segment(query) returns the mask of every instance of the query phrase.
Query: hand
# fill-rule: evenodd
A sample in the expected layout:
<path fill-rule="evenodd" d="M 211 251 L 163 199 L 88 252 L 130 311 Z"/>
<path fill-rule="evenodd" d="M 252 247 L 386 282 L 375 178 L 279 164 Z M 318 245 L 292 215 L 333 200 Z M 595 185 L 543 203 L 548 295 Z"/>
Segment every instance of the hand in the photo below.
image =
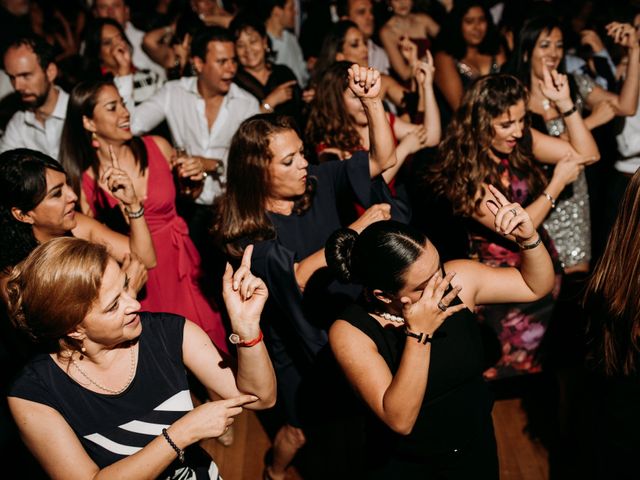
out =
<path fill-rule="evenodd" d="M 178 44 L 173 45 L 172 48 L 174 54 L 179 64 L 181 69 L 185 66 L 188 60 L 189 53 L 190 49 L 191 39 L 191 35 L 188 33 L 186 33 L 182 41 Z"/>
<path fill-rule="evenodd" d="M 412 41 L 405 35 L 400 37 L 399 44 L 399 48 L 400 52 L 407 63 L 409 65 L 412 67 L 418 62 L 418 48 L 416 44 Z"/>
<path fill-rule="evenodd" d="M 606 25 L 607 36 L 608 35 L 613 38 L 615 43 L 627 48 L 638 48 L 638 40 L 637 33 L 633 25 L 628 23 L 612 22 Z"/>
<path fill-rule="evenodd" d="M 315 89 L 311 88 L 307 88 L 309 89 L 305 89 L 302 93 L 302 100 L 306 103 L 308 104 L 312 102 L 315 97 Z"/>
<path fill-rule="evenodd" d="M 101 176 L 100 181 L 112 193 L 113 197 L 122 203 L 126 207 L 139 205 L 139 200 L 137 196 L 131 179 L 125 171 L 121 169 L 119 163 L 112 146 L 109 144 L 108 148 L 111 159 L 111 165 L 105 169 Z"/>
<path fill-rule="evenodd" d="M 493 196 L 495 200 L 488 200 L 486 203 L 489 210 L 495 217 L 494 224 L 497 232 L 503 235 L 511 235 L 515 236 L 517 242 L 526 242 L 537 235 L 536 230 L 527 211 L 519 204 L 514 202 L 510 202 L 499 190 L 492 185 L 488 186 L 490 192 Z"/>
<path fill-rule="evenodd" d="M 413 72 L 414 77 L 419 85 L 425 86 L 432 85 L 435 73 L 435 69 L 433 59 L 430 51 L 427 51 L 426 55 L 424 60 L 416 63 Z"/>
<path fill-rule="evenodd" d="M 543 81 L 539 81 L 540 88 L 544 96 L 549 100 L 557 104 L 561 102 L 570 102 L 571 100 L 568 80 L 566 75 L 558 73 L 555 69 L 550 72 L 547 66 L 543 63 Z"/>
<path fill-rule="evenodd" d="M 124 76 L 128 75 L 132 73 L 131 64 L 131 54 L 129 46 L 124 39 L 112 45 L 111 53 L 117 65 L 117 76 Z"/>
<path fill-rule="evenodd" d="M 391 219 L 391 206 L 386 203 L 371 205 L 358 219 L 348 227 L 359 233 L 360 233 L 369 225 L 378 221 L 387 220 Z"/>
<path fill-rule="evenodd" d="M 606 100 L 597 103 L 594 107 L 589 116 L 590 120 L 590 124 L 592 124 L 595 126 L 599 126 L 607 123 L 613 119 L 616 115 L 615 109 L 612 103 Z"/>
<path fill-rule="evenodd" d="M 193 438 L 192 444 L 203 439 L 219 437 L 226 432 L 228 428 L 234 423 L 234 417 L 242 413 L 244 405 L 252 403 L 260 399 L 254 395 L 240 395 L 228 399 L 206 402 L 198 406 L 189 412 L 182 418 L 190 421 L 189 424 L 189 431 Z"/>
<path fill-rule="evenodd" d="M 585 29 L 580 32 L 580 43 L 583 45 L 589 45 L 594 53 L 602 52 L 605 48 L 603 43 L 596 31 L 589 29 Z"/>
<path fill-rule="evenodd" d="M 552 180 L 557 180 L 563 187 L 575 181 L 585 167 L 585 164 L 590 162 L 582 156 L 572 156 L 568 155 L 555 165 Z"/>
<path fill-rule="evenodd" d="M 427 129 L 423 126 L 418 126 L 413 130 L 401 140 L 399 145 L 402 145 L 406 147 L 409 153 L 414 153 L 426 147 L 427 142 L 428 138 L 428 133 Z"/>
<path fill-rule="evenodd" d="M 265 102 L 269 104 L 272 108 L 288 101 L 293 97 L 293 87 L 297 84 L 297 80 L 290 80 L 279 85 L 265 98 Z"/>
<path fill-rule="evenodd" d="M 253 245 L 249 245 L 245 249 L 239 268 L 234 273 L 230 263 L 226 265 L 222 283 L 223 297 L 232 326 L 232 330 L 243 338 L 254 338 L 258 336 L 260 317 L 268 296 L 268 289 L 262 280 L 251 273 L 251 257 L 253 250 Z"/>
<path fill-rule="evenodd" d="M 379 71 L 371 67 L 362 67 L 357 64 L 353 64 L 348 71 L 348 75 L 349 79 L 348 84 L 354 95 L 361 99 L 372 99 L 379 98 L 381 93 L 381 77 Z"/>
<path fill-rule="evenodd" d="M 447 295 L 443 295 L 456 273 L 449 271 L 443 279 L 441 276 L 441 271 L 437 271 L 429 280 L 420 298 L 416 303 L 412 303 L 408 297 L 403 297 L 399 300 L 403 305 L 403 316 L 407 326 L 412 331 L 425 333 L 431 336 L 436 331 L 446 318 L 466 307 L 463 303 L 455 306 L 449 306 L 461 290 L 461 286 L 455 286 Z M 443 311 L 439 306 L 440 304 L 446 307 Z"/>
<path fill-rule="evenodd" d="M 174 165 L 178 170 L 178 175 L 183 178 L 188 178 L 194 181 L 202 181 L 206 177 L 203 163 L 199 156 L 179 155 L 181 156 L 176 155 Z"/>
<path fill-rule="evenodd" d="M 138 293 L 146 283 L 148 276 L 147 269 L 137 255 L 133 253 L 127 253 L 124 257 L 121 269 L 125 272 L 129 280 L 128 291 L 133 298 L 136 298 Z"/>

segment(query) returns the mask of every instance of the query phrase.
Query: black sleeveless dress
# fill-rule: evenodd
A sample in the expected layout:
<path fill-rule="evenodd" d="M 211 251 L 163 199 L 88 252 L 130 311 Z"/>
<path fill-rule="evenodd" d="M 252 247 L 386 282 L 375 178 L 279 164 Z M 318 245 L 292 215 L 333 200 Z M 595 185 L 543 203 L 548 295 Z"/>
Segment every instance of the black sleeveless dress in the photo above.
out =
<path fill-rule="evenodd" d="M 369 470 L 365 478 L 378 478 L 429 479 L 433 478 L 498 479 L 498 466 L 496 446 L 491 415 L 493 400 L 487 385 L 483 379 L 483 350 L 479 328 L 473 312 L 465 309 L 448 318 L 435 333 L 431 349 L 428 385 L 421 409 L 412 432 L 406 436 L 395 433 L 370 412 L 367 424 L 367 449 Z M 371 338 L 393 374 L 397 372 L 402 356 L 406 340 L 402 327 L 392 326 L 384 327 L 368 313 L 362 305 L 354 304 L 345 310 L 340 318 L 348 322 Z M 457 297 L 453 304 L 460 304 Z"/>

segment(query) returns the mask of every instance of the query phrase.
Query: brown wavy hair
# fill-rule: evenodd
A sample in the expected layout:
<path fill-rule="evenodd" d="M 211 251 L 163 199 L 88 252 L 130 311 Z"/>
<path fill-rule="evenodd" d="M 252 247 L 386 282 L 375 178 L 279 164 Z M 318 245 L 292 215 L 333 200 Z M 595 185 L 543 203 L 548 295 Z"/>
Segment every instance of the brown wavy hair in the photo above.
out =
<path fill-rule="evenodd" d="M 268 168 L 273 158 L 270 142 L 273 135 L 289 130 L 297 131 L 295 122 L 291 117 L 269 114 L 258 114 L 244 121 L 233 136 L 229 150 L 226 191 L 214 203 L 214 218 L 212 234 L 217 244 L 230 255 L 234 257 L 241 257 L 247 242 L 255 242 L 274 238 L 276 233 L 266 208 L 271 186 Z M 300 215 L 310 208 L 315 188 L 315 179 L 309 177 L 305 193 L 295 202 L 293 214 Z"/>
<path fill-rule="evenodd" d="M 640 278 L 640 237 L 637 233 L 640 229 L 640 169 L 633 176 L 627 188 L 603 254 L 598 261 L 588 282 L 585 299 L 585 305 L 589 311 L 588 328 L 590 362 L 598 369 L 609 375 L 621 374 L 630 375 L 637 371 L 638 354 L 640 353 Z"/>
<path fill-rule="evenodd" d="M 338 61 L 329 66 L 316 86 L 316 91 L 306 127 L 305 138 L 309 143 L 315 146 L 322 144 L 350 152 L 357 150 L 361 145 L 361 140 L 353 121 L 345 107 L 343 94 L 348 87 L 348 69 L 352 64 L 345 61 Z"/>
<path fill-rule="evenodd" d="M 461 105 L 455 114 L 438 149 L 437 162 L 427 173 L 424 179 L 436 195 L 445 197 L 451 202 L 454 213 L 458 215 L 471 216 L 478 211 L 484 192 L 483 183 L 492 184 L 502 191 L 507 198 L 511 198 L 511 193 L 504 190 L 500 180 L 498 165 L 490 155 L 491 143 L 496 133 L 491 122 L 521 100 L 527 105 L 528 97 L 526 89 L 516 77 L 504 74 L 495 74 L 482 77 L 475 81 L 465 94 Z M 546 183 L 544 176 L 533 160 L 528 116 L 523 137 L 508 158 L 510 167 L 528 182 L 530 193 L 534 196 L 542 191 Z"/>

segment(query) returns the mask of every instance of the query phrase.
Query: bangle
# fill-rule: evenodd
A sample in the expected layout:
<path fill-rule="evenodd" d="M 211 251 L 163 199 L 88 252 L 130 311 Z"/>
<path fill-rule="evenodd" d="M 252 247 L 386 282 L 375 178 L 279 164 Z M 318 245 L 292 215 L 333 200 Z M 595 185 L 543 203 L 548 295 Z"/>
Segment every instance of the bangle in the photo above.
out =
<path fill-rule="evenodd" d="M 548 193 L 545 191 L 541 194 L 545 196 L 550 203 L 551 204 L 551 208 L 554 209 L 556 206 L 556 202 L 553 196 L 552 196 Z"/>
<path fill-rule="evenodd" d="M 519 243 L 518 241 L 518 244 L 521 250 L 529 250 L 537 247 L 538 246 L 542 243 L 542 239 L 540 235 L 538 235 L 538 239 L 535 242 L 527 244 Z"/>
<path fill-rule="evenodd" d="M 418 343 L 426 344 L 432 342 L 433 336 L 422 332 L 417 333 L 410 331 L 405 325 L 404 333 L 409 337 L 411 337 L 416 338 Z"/>
<path fill-rule="evenodd" d="M 162 431 L 163 436 L 170 445 L 175 451 L 181 463 L 184 463 L 185 459 L 185 452 L 184 450 L 179 448 L 172 440 L 169 436 L 166 428 L 163 428 Z"/>
<path fill-rule="evenodd" d="M 561 112 L 562 117 L 566 117 L 565 118 L 571 115 L 576 112 L 577 112 L 578 109 L 577 104 L 574 103 L 572 107 L 568 110 L 564 112 Z"/>
<path fill-rule="evenodd" d="M 133 212 L 127 207 L 129 206 L 125 206 L 124 209 L 129 219 L 136 219 L 142 217 L 144 214 L 144 207 L 142 204 L 140 208 L 138 211 Z"/>

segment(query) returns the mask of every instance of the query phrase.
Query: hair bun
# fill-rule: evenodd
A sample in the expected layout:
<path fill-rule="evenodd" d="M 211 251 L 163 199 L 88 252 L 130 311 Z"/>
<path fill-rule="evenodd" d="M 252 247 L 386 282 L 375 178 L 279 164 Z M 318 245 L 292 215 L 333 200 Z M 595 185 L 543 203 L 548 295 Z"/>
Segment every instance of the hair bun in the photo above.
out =
<path fill-rule="evenodd" d="M 329 268 L 340 282 L 345 283 L 355 283 L 355 276 L 352 271 L 352 253 L 353 247 L 358 237 L 358 233 L 352 229 L 346 228 L 341 228 L 333 233 L 328 239 L 325 246 L 325 257 Z"/>

